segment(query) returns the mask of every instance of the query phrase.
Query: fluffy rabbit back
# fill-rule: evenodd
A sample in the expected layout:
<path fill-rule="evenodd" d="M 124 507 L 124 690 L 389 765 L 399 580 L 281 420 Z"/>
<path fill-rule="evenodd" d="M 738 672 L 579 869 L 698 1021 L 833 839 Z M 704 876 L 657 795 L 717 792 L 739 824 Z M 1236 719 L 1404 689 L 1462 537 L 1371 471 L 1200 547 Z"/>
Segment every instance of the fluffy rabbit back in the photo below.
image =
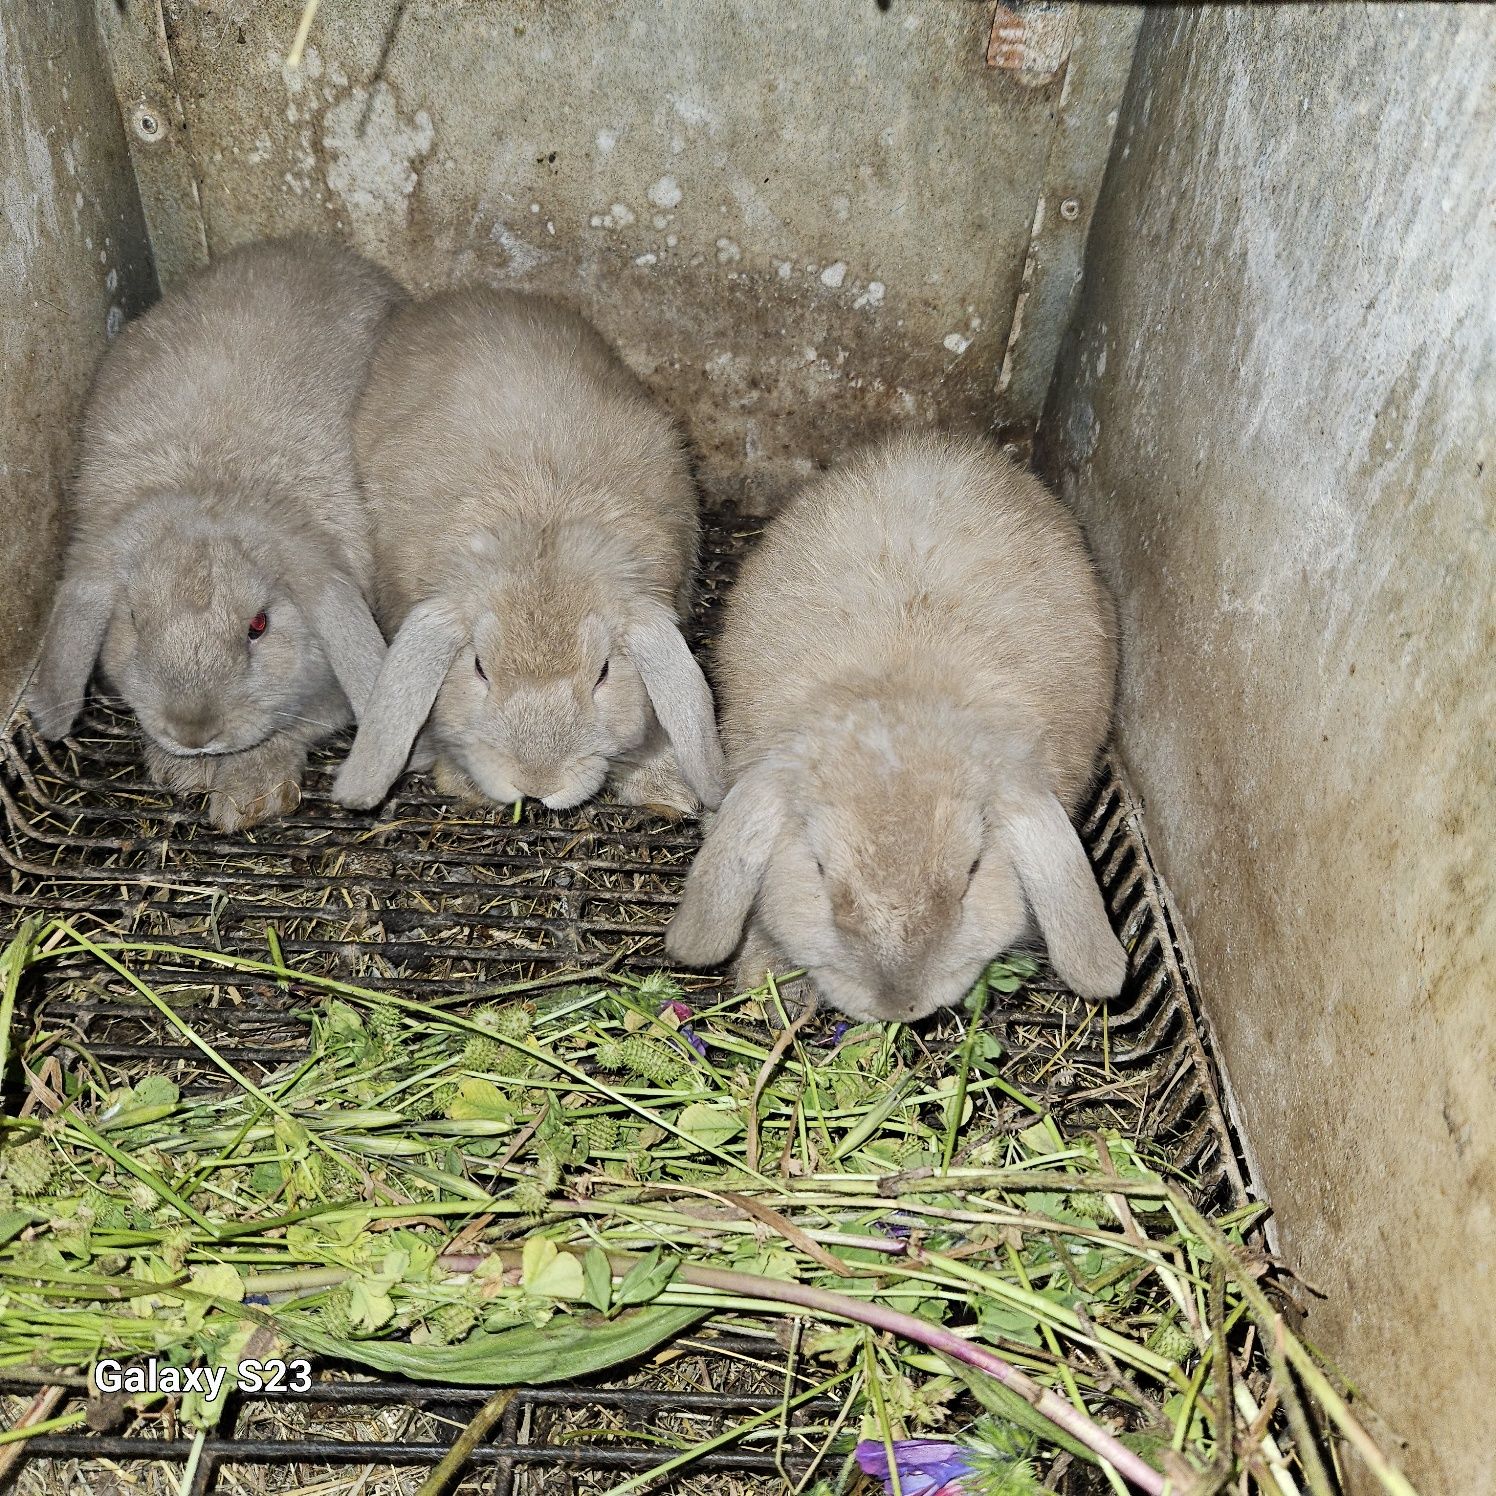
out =
<path fill-rule="evenodd" d="M 982 443 L 943 436 L 889 441 L 808 485 L 771 524 L 733 589 L 718 649 L 720 701 L 733 785 L 692 871 L 667 939 L 676 959 L 704 965 L 726 958 L 747 926 L 740 980 L 760 981 L 764 962 L 805 968 L 824 996 L 855 1016 L 912 1019 L 960 999 L 990 957 L 1023 936 L 1031 909 L 1061 974 L 1089 996 L 1115 993 L 1126 965 L 1068 815 L 1088 782 L 1109 725 L 1115 666 L 1114 616 L 1074 521 L 1038 482 Z"/>
<path fill-rule="evenodd" d="M 268 534 L 289 533 L 344 554 L 355 581 L 370 582 L 374 557 L 353 461 L 351 419 L 380 329 L 403 295 L 391 277 L 357 254 L 332 243 L 306 238 L 252 244 L 216 260 L 124 330 L 99 369 L 87 405 L 73 495 L 77 541 L 110 543 L 119 515 L 153 492 L 200 495 L 205 513 L 250 502 Z"/>
<path fill-rule="evenodd" d="M 503 801 L 530 794 L 559 809 L 591 796 L 610 772 L 623 798 L 686 804 L 679 796 L 720 794 L 720 759 L 706 683 L 681 640 L 677 624 L 689 601 L 700 521 L 679 432 L 594 328 L 577 313 L 545 298 L 473 288 L 437 296 L 392 318 L 355 421 L 359 463 L 379 539 L 378 608 L 387 630 L 400 629 L 374 719 L 364 725 L 334 792 L 348 805 L 375 804 L 398 774 L 428 710 L 443 786 Z"/>
<path fill-rule="evenodd" d="M 468 288 L 412 305 L 395 317 L 375 358 L 354 425 L 359 462 L 380 543 L 379 594 L 382 621 L 396 628 L 413 605 L 429 593 L 431 576 L 461 570 L 475 540 L 506 526 L 587 525 L 616 540 L 635 582 L 664 603 L 676 604 L 690 584 L 698 543 L 698 511 L 680 439 L 673 425 L 593 327 L 575 311 L 544 297 Z"/>
<path fill-rule="evenodd" d="M 1074 519 L 1035 478 L 975 439 L 907 437 L 865 452 L 800 492 L 749 556 L 730 597 L 719 647 L 718 686 L 724 741 L 734 770 L 771 742 L 813 720 L 828 690 L 853 678 L 920 676 L 955 700 L 979 710 L 999 709 L 1036 725 L 1054 788 L 1069 811 L 1090 780 L 1110 723 L 1116 664 L 1114 614 Z"/>
<path fill-rule="evenodd" d="M 351 415 L 379 330 L 402 294 L 393 280 L 352 252 L 312 239 L 252 245 L 214 262 L 125 329 L 100 366 L 87 403 L 71 500 L 72 528 L 63 577 L 29 698 L 41 732 L 58 737 L 75 718 L 96 656 L 153 741 L 152 767 L 174 787 L 213 790 L 215 821 L 239 826 L 289 801 L 307 744 L 343 723 L 369 693 L 383 656 L 383 641 L 367 604 L 374 558 L 352 454 Z"/>

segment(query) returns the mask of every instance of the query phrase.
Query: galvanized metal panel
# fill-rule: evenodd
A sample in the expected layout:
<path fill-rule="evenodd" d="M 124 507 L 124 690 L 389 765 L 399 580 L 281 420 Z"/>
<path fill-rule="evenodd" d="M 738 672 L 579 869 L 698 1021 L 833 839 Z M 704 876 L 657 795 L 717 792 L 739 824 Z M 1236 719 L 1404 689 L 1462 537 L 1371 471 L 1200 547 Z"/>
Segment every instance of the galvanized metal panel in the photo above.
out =
<path fill-rule="evenodd" d="M 141 215 L 108 76 L 95 39 L 92 0 L 59 0 L 47 5 L 0 4 L 0 351 L 0 696 L 8 706 L 34 659 L 56 572 L 62 533 L 62 485 L 71 461 L 72 424 L 97 359 L 111 337 L 154 291 L 154 279 Z"/>
<path fill-rule="evenodd" d="M 298 0 L 165 1 L 166 35 L 210 248 L 298 228 L 342 232 L 422 290 L 470 278 L 561 293 L 584 304 L 687 423 L 708 477 L 720 490 L 768 503 L 797 475 L 889 422 L 1020 423 L 1035 419 L 1060 329 L 1037 329 L 1052 303 L 1027 313 L 1037 358 L 999 414 L 994 401 L 1039 199 L 1047 184 L 1066 67 L 1038 76 L 987 66 L 993 7 L 975 0 L 847 0 L 828 6 L 773 0 L 574 0 L 411 0 L 321 7 L 301 69 L 284 64 L 302 10 Z M 1065 105 L 1102 123 L 1081 132 L 1079 177 L 1099 178 L 1131 40 L 1127 27 L 1064 10 L 1071 56 L 1100 62 Z M 197 211 L 184 189 L 182 217 Z"/>
<path fill-rule="evenodd" d="M 1153 838 L 1190 929 L 1206 999 L 1290 1260 L 1327 1295 L 1311 1299 L 1309 1329 L 1408 1442 L 1408 1473 L 1425 1492 L 1492 1492 L 1489 1422 L 1496 1309 L 1496 902 L 1491 851 L 1496 441 L 1496 8 L 1321 6 L 1162 11 L 1148 19 L 1088 257 L 1086 290 L 1045 430 L 1056 466 L 1121 597 L 1123 745 L 1146 796 Z"/>

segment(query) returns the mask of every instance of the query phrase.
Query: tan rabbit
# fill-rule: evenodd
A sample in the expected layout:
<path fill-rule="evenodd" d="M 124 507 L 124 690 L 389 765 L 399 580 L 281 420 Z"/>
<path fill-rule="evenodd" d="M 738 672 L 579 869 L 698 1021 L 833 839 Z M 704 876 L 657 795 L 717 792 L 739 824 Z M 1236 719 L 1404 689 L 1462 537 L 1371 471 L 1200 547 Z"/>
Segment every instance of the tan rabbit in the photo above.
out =
<path fill-rule="evenodd" d="M 256 244 L 218 259 L 124 330 L 96 375 L 84 418 L 65 568 L 27 701 L 42 736 L 60 738 L 75 722 L 95 661 L 138 716 L 152 773 L 171 789 L 209 792 L 211 819 L 222 829 L 236 829 L 296 806 L 308 746 L 349 722 L 375 683 L 385 645 L 369 606 L 373 556 L 352 456 L 351 416 L 381 325 L 402 296 L 396 282 L 353 252 L 330 243 L 301 239 Z"/>
<path fill-rule="evenodd" d="M 517 293 L 472 289 L 439 295 L 392 318 L 356 419 L 356 445 L 379 546 L 378 613 L 393 637 L 390 654 L 333 793 L 344 804 L 365 809 L 381 799 L 406 765 L 417 737 L 436 754 L 438 782 L 445 789 L 509 804 L 523 795 L 563 810 L 593 797 L 610 775 L 620 800 L 689 810 L 721 800 L 723 768 L 710 689 L 681 634 L 698 548 L 698 512 L 683 446 L 672 423 L 587 321 L 555 302 Z"/>
<path fill-rule="evenodd" d="M 805 969 L 821 996 L 853 1017 L 909 1021 L 961 1000 L 990 958 L 1022 940 L 1036 921 L 1057 972 L 1081 996 L 1104 998 L 1119 992 L 1127 964 L 1069 815 L 1090 780 L 1109 725 L 1115 673 L 1114 614 L 1073 519 L 1037 480 L 979 441 L 929 436 L 888 441 L 808 484 L 769 526 L 732 591 L 717 656 L 731 787 L 690 873 L 666 940 L 672 956 L 689 965 L 717 965 L 745 940 L 737 972 L 745 989 L 763 982 L 765 969 Z"/>

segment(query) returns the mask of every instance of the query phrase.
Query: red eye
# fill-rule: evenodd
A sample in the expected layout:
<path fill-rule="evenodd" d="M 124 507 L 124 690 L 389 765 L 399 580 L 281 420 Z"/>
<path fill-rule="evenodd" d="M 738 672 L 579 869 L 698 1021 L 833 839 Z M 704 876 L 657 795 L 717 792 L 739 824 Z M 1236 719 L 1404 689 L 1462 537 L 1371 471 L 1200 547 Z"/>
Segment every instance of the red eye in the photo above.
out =
<path fill-rule="evenodd" d="M 268 626 L 268 617 L 266 612 L 262 610 L 251 619 L 248 625 L 248 636 L 250 640 L 257 640 L 265 633 Z"/>

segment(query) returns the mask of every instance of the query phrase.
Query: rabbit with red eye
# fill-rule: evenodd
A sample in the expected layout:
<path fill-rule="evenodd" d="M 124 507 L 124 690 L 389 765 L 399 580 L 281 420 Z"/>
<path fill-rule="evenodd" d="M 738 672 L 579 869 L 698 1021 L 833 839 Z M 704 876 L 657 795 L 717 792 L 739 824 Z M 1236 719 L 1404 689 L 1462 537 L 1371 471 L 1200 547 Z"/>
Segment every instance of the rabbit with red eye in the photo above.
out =
<path fill-rule="evenodd" d="M 524 796 L 564 810 L 593 797 L 609 779 L 619 800 L 685 812 L 720 801 L 723 768 L 710 689 L 681 634 L 698 548 L 697 504 L 679 434 L 599 334 L 580 315 L 542 297 L 474 289 L 438 295 L 395 316 L 376 356 L 355 423 L 358 458 L 379 545 L 377 608 L 392 637 L 390 654 L 333 793 L 343 804 L 364 809 L 379 802 L 405 766 L 417 734 L 436 754 L 437 782 L 445 791 L 509 804 Z"/>
<path fill-rule="evenodd" d="M 135 712 L 146 735 L 147 763 L 159 781 L 176 790 L 208 792 L 210 819 L 221 829 L 238 829 L 295 807 L 308 746 L 348 723 L 371 689 L 385 652 L 368 600 L 374 562 L 352 454 L 351 416 L 380 327 L 402 297 L 394 280 L 348 249 L 309 239 L 266 242 L 231 253 L 193 276 L 125 331 L 104 358 L 89 397 L 72 492 L 73 527 L 60 586 L 28 700 L 41 735 L 60 738 L 76 720 L 95 662 Z"/>
<path fill-rule="evenodd" d="M 733 588 L 717 653 L 731 787 L 691 870 L 666 938 L 672 957 L 688 965 L 716 965 L 741 947 L 737 976 L 744 990 L 762 983 L 766 969 L 804 969 L 820 996 L 855 1018 L 910 1021 L 960 1001 L 990 959 L 1038 929 L 1058 975 L 1085 998 L 1116 996 L 1126 973 L 1126 955 L 1112 931 L 1089 863 L 1069 817 L 1090 780 L 1110 723 L 1115 667 L 1114 614 L 1072 518 L 1037 480 L 979 441 L 929 436 L 888 441 L 807 485 L 769 526 Z"/>

